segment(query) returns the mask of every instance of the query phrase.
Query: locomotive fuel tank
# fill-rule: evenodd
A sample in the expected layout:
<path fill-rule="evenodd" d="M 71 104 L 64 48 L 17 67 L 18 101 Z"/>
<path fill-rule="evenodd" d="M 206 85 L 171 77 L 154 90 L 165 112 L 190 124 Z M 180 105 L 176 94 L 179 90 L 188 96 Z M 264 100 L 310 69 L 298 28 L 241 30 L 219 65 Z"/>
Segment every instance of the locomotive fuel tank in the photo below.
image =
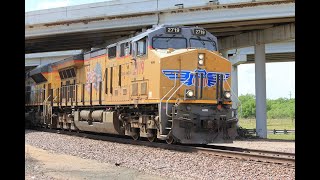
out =
<path fill-rule="evenodd" d="M 98 110 L 91 112 L 89 111 L 91 110 L 81 110 L 80 112 L 75 110 L 74 115 L 74 121 L 75 125 L 79 130 L 84 131 L 98 132 L 102 133 L 117 134 L 124 134 L 123 129 L 122 131 L 120 127 L 120 123 L 118 120 L 118 116 L 116 112 L 112 111 L 108 111 Z"/>

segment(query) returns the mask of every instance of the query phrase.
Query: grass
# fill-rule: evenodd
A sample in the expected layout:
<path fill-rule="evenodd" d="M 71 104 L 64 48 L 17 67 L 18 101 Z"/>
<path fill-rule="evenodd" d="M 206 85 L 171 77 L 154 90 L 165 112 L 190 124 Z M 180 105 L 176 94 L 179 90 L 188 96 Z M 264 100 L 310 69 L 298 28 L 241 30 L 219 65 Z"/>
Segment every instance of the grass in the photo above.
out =
<path fill-rule="evenodd" d="M 267 129 L 270 130 L 276 129 L 277 130 L 281 130 L 285 129 L 290 130 L 294 130 L 295 128 L 295 121 L 290 119 L 267 119 Z M 256 128 L 256 120 L 254 119 L 240 119 L 239 121 L 239 125 L 244 128 L 248 129 L 252 129 Z"/>
<path fill-rule="evenodd" d="M 285 130 L 283 129 L 290 130 L 294 130 L 295 128 L 295 120 L 289 119 L 267 119 L 267 129 L 270 130 L 276 129 L 277 130 Z M 242 128 L 251 129 L 255 129 L 256 127 L 256 120 L 254 119 L 243 119 L 243 118 L 239 120 L 239 124 Z M 287 134 L 268 134 L 268 139 L 278 139 L 291 140 L 295 140 L 295 133 L 289 133 Z"/>
<path fill-rule="evenodd" d="M 267 137 L 268 139 L 272 139 L 287 140 L 295 140 L 295 133 L 290 133 L 286 134 L 268 134 Z"/>

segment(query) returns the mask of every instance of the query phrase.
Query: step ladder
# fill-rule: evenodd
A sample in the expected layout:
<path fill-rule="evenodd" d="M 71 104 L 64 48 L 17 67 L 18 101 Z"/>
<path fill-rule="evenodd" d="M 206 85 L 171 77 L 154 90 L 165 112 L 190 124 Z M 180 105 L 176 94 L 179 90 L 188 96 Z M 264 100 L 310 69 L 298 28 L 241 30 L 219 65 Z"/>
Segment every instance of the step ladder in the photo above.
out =
<path fill-rule="evenodd" d="M 52 107 L 50 102 L 48 102 L 48 100 L 50 97 L 50 96 L 45 100 L 43 102 L 43 113 L 42 111 L 43 123 L 45 125 L 51 125 L 52 123 Z M 47 123 L 49 119 L 50 124 L 47 124 Z"/>
<path fill-rule="evenodd" d="M 172 108 L 172 110 L 170 114 L 170 118 L 169 116 L 166 124 L 165 130 L 167 130 L 166 133 L 166 135 L 168 135 L 172 128 L 173 124 L 173 120 L 177 115 L 177 111 L 174 105 Z"/>

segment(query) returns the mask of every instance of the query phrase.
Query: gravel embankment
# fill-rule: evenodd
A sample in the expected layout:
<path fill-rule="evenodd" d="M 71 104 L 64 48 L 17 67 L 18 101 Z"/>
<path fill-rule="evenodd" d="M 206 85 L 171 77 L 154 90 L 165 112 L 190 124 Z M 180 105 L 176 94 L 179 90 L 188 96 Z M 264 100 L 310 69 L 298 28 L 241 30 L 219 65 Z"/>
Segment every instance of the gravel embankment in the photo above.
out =
<path fill-rule="evenodd" d="M 33 146 L 54 152 L 77 156 L 87 159 L 93 159 L 102 162 L 117 164 L 124 167 L 136 169 L 147 173 L 152 174 L 180 179 L 260 179 L 295 179 L 295 169 L 275 164 L 267 164 L 231 159 L 222 158 L 202 153 L 191 153 L 174 151 L 170 150 L 117 143 L 88 139 L 60 134 L 25 130 L 25 143 Z"/>

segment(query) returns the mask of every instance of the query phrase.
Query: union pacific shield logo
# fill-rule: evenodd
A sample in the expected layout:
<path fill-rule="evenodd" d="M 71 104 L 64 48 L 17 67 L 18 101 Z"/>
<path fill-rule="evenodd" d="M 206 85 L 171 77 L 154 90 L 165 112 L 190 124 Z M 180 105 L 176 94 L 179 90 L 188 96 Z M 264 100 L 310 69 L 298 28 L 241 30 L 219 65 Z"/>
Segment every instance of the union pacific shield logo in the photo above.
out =
<path fill-rule="evenodd" d="M 186 81 L 185 85 L 190 86 L 194 86 L 195 84 L 195 77 L 196 75 L 191 73 L 191 71 L 184 70 L 178 71 L 180 70 L 162 70 L 162 72 L 167 78 L 171 80 L 176 80 L 174 79 L 178 78 L 179 72 L 181 73 L 180 76 L 180 81 L 182 82 Z M 197 72 L 199 80 L 202 73 L 203 81 L 203 86 L 206 87 L 211 87 L 215 85 L 217 81 L 217 74 L 224 74 L 224 81 L 225 81 L 230 77 L 230 73 L 222 72 L 207 72 L 206 70 L 202 69 L 200 70 L 196 70 L 193 72 Z"/>

